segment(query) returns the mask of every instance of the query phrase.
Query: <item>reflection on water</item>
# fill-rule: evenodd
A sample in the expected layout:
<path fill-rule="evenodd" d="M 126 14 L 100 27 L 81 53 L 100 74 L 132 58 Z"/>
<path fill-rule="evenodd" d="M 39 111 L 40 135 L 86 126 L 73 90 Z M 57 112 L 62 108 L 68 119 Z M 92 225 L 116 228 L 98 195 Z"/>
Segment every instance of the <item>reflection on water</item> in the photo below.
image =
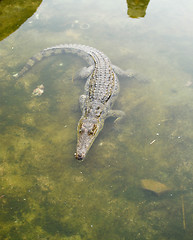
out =
<path fill-rule="evenodd" d="M 30 1 L 32 0 L 13 1 L 1 0 L 0 3 L 0 41 L 2 40 L 18 29 L 27 19 L 33 15 L 33 14 L 37 9 L 40 4 L 41 4 L 42 0 L 38 0 Z"/>
<path fill-rule="evenodd" d="M 134 18 L 138 18 L 145 17 L 146 14 L 146 10 L 150 0 L 127 0 L 128 9 L 127 13 L 129 17 Z"/>
<path fill-rule="evenodd" d="M 0 238 L 12 240 L 32 239 L 67 240 L 127 240 L 131 239 L 146 240 L 185 240 L 192 239 L 193 205 L 192 181 L 193 177 L 193 105 L 192 70 L 193 54 L 192 1 L 187 0 L 184 9 L 185 13 L 177 14 L 181 10 L 181 1 L 177 0 L 175 5 L 168 0 L 167 5 L 157 0 L 151 2 L 147 18 L 133 19 L 129 21 L 125 13 L 126 1 L 108 1 L 45 0 L 37 11 L 39 19 L 33 16 L 14 33 L 0 43 L 0 168 Z M 79 96 L 83 93 L 85 81 L 74 78 L 77 71 L 85 66 L 85 62 L 76 56 L 66 55 L 52 56 L 39 63 L 17 81 L 11 77 L 22 68 L 27 59 L 43 49 L 62 43 L 80 43 L 92 46 L 102 51 L 111 59 L 112 63 L 124 69 L 133 69 L 149 80 L 148 83 L 120 78 L 120 93 L 114 108 L 125 111 L 125 118 L 116 129 L 112 126 L 114 119 L 107 119 L 103 130 L 91 149 L 85 161 L 80 163 L 75 160 L 73 154 L 76 147 L 76 127 L 81 114 L 79 106 Z M 42 90 L 42 85 L 44 92 L 36 97 L 32 95 L 33 89 Z M 164 10 L 165 17 L 161 14 Z"/>

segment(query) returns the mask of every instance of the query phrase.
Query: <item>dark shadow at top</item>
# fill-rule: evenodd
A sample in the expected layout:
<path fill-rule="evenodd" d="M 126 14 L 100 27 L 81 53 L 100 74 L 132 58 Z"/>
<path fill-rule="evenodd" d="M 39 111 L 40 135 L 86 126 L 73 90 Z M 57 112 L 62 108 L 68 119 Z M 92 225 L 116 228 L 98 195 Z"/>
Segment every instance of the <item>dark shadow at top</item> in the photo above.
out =
<path fill-rule="evenodd" d="M 42 0 L 0 0 L 0 41 L 7 37 L 8 36 L 20 27 L 28 18 L 32 16 L 37 9 L 40 4 L 41 4 Z"/>
<path fill-rule="evenodd" d="M 127 13 L 129 17 L 134 18 L 140 18 L 145 17 L 146 13 L 146 10 L 150 0 L 127 0 L 128 9 Z"/>

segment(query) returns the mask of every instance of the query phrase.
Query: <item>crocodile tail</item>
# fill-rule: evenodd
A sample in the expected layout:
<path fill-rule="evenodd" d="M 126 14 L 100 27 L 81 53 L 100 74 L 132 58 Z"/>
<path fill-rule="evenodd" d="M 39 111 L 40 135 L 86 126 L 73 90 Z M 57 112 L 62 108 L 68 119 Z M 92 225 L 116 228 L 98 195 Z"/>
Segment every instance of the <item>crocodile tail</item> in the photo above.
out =
<path fill-rule="evenodd" d="M 84 45 L 72 44 L 65 44 L 63 45 L 59 45 L 49 48 L 47 48 L 37 54 L 29 59 L 21 71 L 14 75 L 12 75 L 16 78 L 20 78 L 22 76 L 29 70 L 38 62 L 39 62 L 45 58 L 51 56 L 66 53 L 71 53 L 79 56 L 85 60 L 89 65 L 93 65 L 94 63 L 93 57 L 92 56 L 92 52 L 100 52 L 95 49 Z"/>
<path fill-rule="evenodd" d="M 44 59 L 45 58 L 50 57 L 48 56 L 52 56 L 66 52 L 65 51 L 65 49 L 59 49 L 51 48 L 49 49 L 45 49 L 37 54 L 30 58 L 22 69 L 17 73 L 13 75 L 15 78 L 19 78 L 21 77 L 28 71 L 37 63 Z"/>

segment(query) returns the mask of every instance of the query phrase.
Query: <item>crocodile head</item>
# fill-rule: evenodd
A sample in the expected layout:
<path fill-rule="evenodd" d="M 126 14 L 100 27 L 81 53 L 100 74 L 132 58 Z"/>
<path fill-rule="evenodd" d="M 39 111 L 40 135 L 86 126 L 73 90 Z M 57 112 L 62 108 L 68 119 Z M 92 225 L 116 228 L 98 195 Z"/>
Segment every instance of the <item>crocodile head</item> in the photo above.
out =
<path fill-rule="evenodd" d="M 75 155 L 76 159 L 80 160 L 84 160 L 84 159 L 92 144 L 96 138 L 103 127 L 104 123 L 104 121 L 103 120 L 99 122 L 97 118 L 91 117 L 93 118 L 88 118 L 88 117 L 86 118 L 81 118 L 79 121 L 77 129 L 77 147 Z"/>

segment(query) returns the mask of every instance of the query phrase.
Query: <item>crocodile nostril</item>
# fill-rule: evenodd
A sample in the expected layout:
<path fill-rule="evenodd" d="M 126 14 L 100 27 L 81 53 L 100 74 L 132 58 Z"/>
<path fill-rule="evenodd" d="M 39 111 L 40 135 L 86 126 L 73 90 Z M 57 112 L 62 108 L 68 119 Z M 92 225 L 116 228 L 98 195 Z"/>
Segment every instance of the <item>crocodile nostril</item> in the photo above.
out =
<path fill-rule="evenodd" d="M 83 160 L 84 156 L 83 158 L 83 154 L 76 154 L 75 156 L 77 160 Z"/>

